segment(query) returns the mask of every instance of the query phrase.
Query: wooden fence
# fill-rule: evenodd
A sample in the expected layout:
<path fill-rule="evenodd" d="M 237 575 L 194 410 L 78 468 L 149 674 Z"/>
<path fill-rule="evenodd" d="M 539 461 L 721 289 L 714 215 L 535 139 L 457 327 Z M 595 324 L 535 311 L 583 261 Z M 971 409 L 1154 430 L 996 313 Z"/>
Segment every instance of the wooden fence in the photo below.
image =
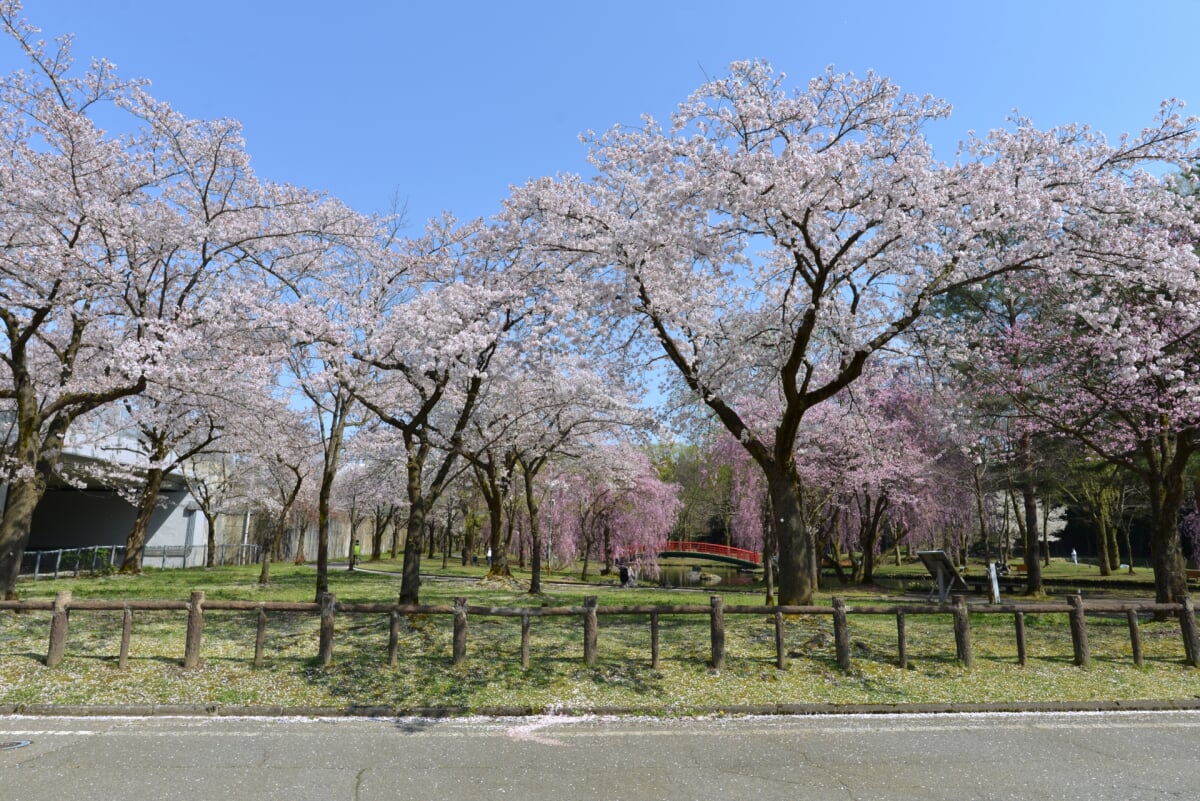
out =
<path fill-rule="evenodd" d="M 183 664 L 188 669 L 200 665 L 205 611 L 257 611 L 254 666 L 262 666 L 268 613 L 319 615 L 318 659 L 325 667 L 332 663 L 337 616 L 388 615 L 391 623 L 387 649 L 388 664 L 397 664 L 400 621 L 406 615 L 445 615 L 453 618 L 452 660 L 455 665 L 465 664 L 470 616 L 520 618 L 521 632 L 520 658 L 523 669 L 530 666 L 530 628 L 533 618 L 576 617 L 581 619 L 584 663 L 590 667 L 597 661 L 599 616 L 646 616 L 650 629 L 650 666 L 658 670 L 660 658 L 659 622 L 662 616 L 708 616 L 711 646 L 710 666 L 719 670 L 725 665 L 725 619 L 727 615 L 770 615 L 774 619 L 776 667 L 787 668 L 784 629 L 784 616 L 832 616 L 837 666 L 846 671 L 852 666 L 848 617 L 855 615 L 893 616 L 896 620 L 898 665 L 907 668 L 906 620 L 913 616 L 951 614 L 957 659 L 966 668 L 973 666 L 970 615 L 1012 615 L 1017 663 L 1027 664 L 1025 614 L 1063 614 L 1070 627 L 1075 665 L 1086 667 L 1090 662 L 1086 615 L 1123 616 L 1127 621 L 1133 660 L 1139 668 L 1144 663 L 1139 618 L 1142 614 L 1178 618 L 1185 665 L 1200 666 L 1200 641 L 1193 604 L 1189 597 L 1180 603 L 1085 601 L 1078 595 L 1068 596 L 1067 602 L 1036 602 L 968 607 L 963 596 L 956 596 L 952 604 L 846 606 L 845 599 L 834 597 L 830 606 L 725 605 L 723 597 L 715 594 L 706 605 L 659 605 L 599 606 L 595 596 L 586 597 L 582 607 L 497 607 L 469 605 L 464 597 L 456 598 L 453 605 L 407 605 L 380 603 L 338 603 L 333 593 L 323 595 L 320 603 L 206 600 L 204 592 L 195 591 L 187 601 L 153 600 L 73 600 L 70 592 L 59 592 L 53 601 L 0 601 L 0 610 L 51 611 L 46 666 L 55 667 L 64 659 L 71 611 L 123 611 L 118 666 L 127 666 L 134 611 L 185 611 L 187 618 Z"/>

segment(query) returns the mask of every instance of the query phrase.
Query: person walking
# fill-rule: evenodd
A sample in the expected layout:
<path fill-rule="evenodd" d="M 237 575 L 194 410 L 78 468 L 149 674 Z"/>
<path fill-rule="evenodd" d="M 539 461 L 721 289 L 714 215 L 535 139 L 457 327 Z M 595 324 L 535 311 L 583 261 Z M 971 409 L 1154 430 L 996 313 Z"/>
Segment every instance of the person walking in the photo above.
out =
<path fill-rule="evenodd" d="M 361 556 L 361 547 L 360 540 L 355 539 L 352 546 L 349 566 L 349 570 L 353 571 L 355 568 L 358 561 Z"/>

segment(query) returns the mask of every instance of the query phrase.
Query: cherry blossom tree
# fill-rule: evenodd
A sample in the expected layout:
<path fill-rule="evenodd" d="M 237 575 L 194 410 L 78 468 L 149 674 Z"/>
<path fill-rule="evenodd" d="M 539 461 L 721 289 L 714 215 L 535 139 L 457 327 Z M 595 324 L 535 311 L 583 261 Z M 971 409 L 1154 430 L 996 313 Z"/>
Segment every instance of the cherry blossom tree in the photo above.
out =
<path fill-rule="evenodd" d="M 384 531 L 387 525 L 395 522 L 405 491 L 402 463 L 397 457 L 403 449 L 395 430 L 377 425 L 360 429 L 348 443 L 345 464 L 339 469 L 334 486 L 334 498 L 337 507 L 349 515 L 351 526 L 350 548 L 360 538 L 359 529 L 369 519 L 372 524 L 369 559 L 377 562 L 381 557 Z"/>
<path fill-rule="evenodd" d="M 618 557 L 640 562 L 652 570 L 674 524 L 679 507 L 678 486 L 662 480 L 644 449 L 625 443 L 597 444 L 586 460 L 569 463 L 569 469 L 557 474 L 553 481 L 554 550 L 565 561 L 577 559 L 582 561 L 581 578 L 586 581 L 592 559 L 600 559 L 609 571 Z"/>
<path fill-rule="evenodd" d="M 205 553 L 205 564 L 209 567 L 216 565 L 216 522 L 219 515 L 239 506 L 245 507 L 252 490 L 247 482 L 245 469 L 248 460 L 243 455 L 226 452 L 199 452 L 179 466 L 191 496 L 196 502 L 206 522 L 207 542 Z"/>
<path fill-rule="evenodd" d="M 515 192 L 508 213 L 524 220 L 531 242 L 575 258 L 631 323 L 647 333 L 682 383 L 749 452 L 765 477 L 775 517 L 785 520 L 780 532 L 780 600 L 809 604 L 815 584 L 815 537 L 805 521 L 794 444 L 804 415 L 856 382 L 874 353 L 901 345 L 935 297 L 963 286 L 1022 271 L 1063 272 L 1089 253 L 1124 252 L 1139 221 L 1124 214 L 1148 181 L 1136 171 L 1139 161 L 1190 159 L 1194 125 L 1168 108 L 1145 134 L 1110 145 L 1080 126 L 1041 132 L 1023 118 L 983 139 L 970 139 L 956 163 L 938 163 L 923 135 L 923 127 L 950 114 L 944 102 L 902 94 L 889 80 L 872 74 L 859 78 L 827 72 L 796 93 L 766 63 L 734 63 L 728 77 L 709 82 L 679 107 L 668 130 L 648 117 L 640 129 L 617 128 L 590 139 L 595 178 L 562 177 L 537 181 Z M 765 428 L 752 425 L 738 402 L 748 396 L 778 404 L 779 414 Z"/>
<path fill-rule="evenodd" d="M 1003 392 L 1027 415 L 1047 430 L 1079 442 L 1094 455 L 1140 478 L 1148 502 L 1157 599 L 1161 602 L 1175 601 L 1187 594 L 1178 518 L 1185 503 L 1187 469 L 1200 444 L 1200 288 L 1200 264 L 1188 242 L 1179 240 L 1180 222 L 1177 215 L 1170 225 L 1146 225 L 1137 237 L 1143 243 L 1134 268 L 1122 273 L 1109 264 L 1065 282 L 1040 281 L 1036 289 L 1047 300 L 1044 313 L 1001 338 L 974 347 L 975 374 L 993 390 Z M 1018 351 L 1024 356 L 1019 377 L 1004 354 Z M 1171 192 L 1159 192 L 1164 199 L 1176 198 Z"/>
<path fill-rule="evenodd" d="M 21 16 L 20 2 L 7 0 L 0 5 L 0 24 L 29 59 L 31 70 L 13 73 L 0 81 L 0 172 L 3 176 L 0 224 L 5 233 L 0 259 L 0 399 L 11 404 L 17 423 L 6 465 L 7 502 L 0 528 L 0 594 L 12 598 L 35 507 L 57 462 L 71 421 L 92 410 L 145 390 L 149 378 L 174 371 L 185 361 L 190 327 L 207 298 L 216 298 L 244 276 L 320 245 L 321 234 L 335 230 L 345 210 L 303 190 L 262 182 L 252 174 L 236 122 L 190 120 L 149 95 L 140 83 L 118 80 L 112 64 L 98 60 L 83 74 L 74 74 L 68 36 L 49 48 Z M 121 130 L 111 134 L 94 121 L 101 109 Z"/>
<path fill-rule="evenodd" d="M 248 409 L 244 409 L 235 432 L 226 437 L 234 442 L 231 446 L 248 457 L 247 474 L 255 505 L 274 516 L 274 524 L 263 538 L 259 585 L 270 584 L 270 568 L 277 549 L 284 543 L 289 522 L 305 487 L 311 484 L 314 474 L 319 472 L 320 442 L 317 426 L 300 411 L 277 398 L 267 395 Z"/>
<path fill-rule="evenodd" d="M 354 310 L 354 323 L 346 328 L 343 346 L 358 370 L 354 385 L 354 397 L 400 436 L 405 461 L 408 514 L 401 596 L 404 603 L 419 602 L 419 566 L 428 513 L 448 486 L 463 450 L 462 440 L 484 392 L 495 355 L 507 342 L 521 335 L 545 313 L 536 299 L 537 264 L 529 262 L 521 252 L 509 249 L 493 229 L 478 221 L 461 225 L 449 216 L 430 222 L 423 237 L 396 241 L 364 265 L 358 281 L 344 287 L 345 299 L 338 302 Z"/>
<path fill-rule="evenodd" d="M 584 458 L 590 444 L 598 437 L 646 427 L 649 422 L 630 405 L 631 395 L 616 390 L 624 383 L 616 376 L 604 376 L 596 371 L 578 366 L 568 371 L 560 362 L 555 372 L 543 371 L 543 381 L 522 398 L 525 420 L 531 424 L 514 443 L 516 462 L 521 474 L 531 542 L 531 571 L 530 594 L 541 593 L 542 535 L 540 506 L 543 495 L 538 486 L 538 476 L 556 460 Z M 664 482 L 645 487 L 647 491 L 666 491 Z M 673 514 L 677 502 L 673 496 L 663 508 Z M 647 523 L 643 531 L 658 531 L 653 523 Z"/>
<path fill-rule="evenodd" d="M 600 435 L 615 435 L 623 428 L 642 428 L 649 424 L 648 415 L 633 408 L 633 397 L 620 376 L 603 372 L 580 353 L 566 353 L 531 342 L 497 356 L 484 400 L 463 439 L 463 450 L 489 511 L 489 547 L 493 555 L 489 572 L 490 576 L 509 576 L 509 538 L 515 530 L 513 500 L 519 498 L 531 559 L 530 593 L 541 593 L 542 537 L 540 507 L 545 491 L 538 480 L 542 471 L 556 461 L 584 458 Z"/>
<path fill-rule="evenodd" d="M 164 478 L 177 471 L 182 464 L 202 453 L 218 450 L 227 431 L 242 427 L 242 421 L 258 416 L 257 408 L 268 403 L 273 371 L 267 353 L 256 353 L 248 346 L 254 340 L 244 336 L 228 315 L 219 315 L 216 324 L 200 326 L 201 334 L 187 351 L 188 363 L 171 375 L 151 380 L 142 393 L 122 399 L 120 406 L 123 418 L 136 435 L 134 440 L 146 467 L 133 525 L 127 537 L 122 573 L 140 573 L 148 523 L 154 510 Z"/>

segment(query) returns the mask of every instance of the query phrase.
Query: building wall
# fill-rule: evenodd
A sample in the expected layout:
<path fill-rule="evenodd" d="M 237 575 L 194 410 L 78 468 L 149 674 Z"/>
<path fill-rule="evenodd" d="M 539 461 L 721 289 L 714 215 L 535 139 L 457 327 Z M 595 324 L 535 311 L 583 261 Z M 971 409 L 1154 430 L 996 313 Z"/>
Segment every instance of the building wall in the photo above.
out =
<path fill-rule="evenodd" d="M 114 491 L 62 489 L 48 489 L 34 513 L 31 537 L 27 550 L 50 550 L 112 545 L 124 546 L 137 514 L 134 507 Z M 186 491 L 163 492 L 148 526 L 146 547 L 182 547 L 204 545 L 207 536 L 204 518 Z"/>

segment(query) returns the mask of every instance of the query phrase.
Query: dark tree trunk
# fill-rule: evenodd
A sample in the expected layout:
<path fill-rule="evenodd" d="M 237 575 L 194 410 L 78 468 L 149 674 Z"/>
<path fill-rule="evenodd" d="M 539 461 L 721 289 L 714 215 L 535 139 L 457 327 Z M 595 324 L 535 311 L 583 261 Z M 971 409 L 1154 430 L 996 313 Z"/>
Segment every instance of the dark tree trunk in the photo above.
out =
<path fill-rule="evenodd" d="M 1097 528 L 1098 561 L 1101 576 L 1108 576 L 1112 574 L 1109 555 L 1109 544 L 1114 539 L 1107 512 L 1103 510 L 1098 514 L 1094 516 L 1093 521 Z"/>
<path fill-rule="evenodd" d="M 1111 572 L 1118 570 L 1121 564 L 1119 541 L 1120 525 L 1118 520 L 1114 519 L 1107 528 L 1107 537 L 1105 545 L 1105 549 L 1102 555 L 1102 559 L 1106 559 Z"/>
<path fill-rule="evenodd" d="M 512 577 L 504 535 L 504 522 L 503 495 L 498 491 L 490 493 L 486 493 L 489 515 L 489 528 L 488 546 L 491 553 L 491 561 L 487 576 L 492 577 Z"/>
<path fill-rule="evenodd" d="M 399 602 L 403 604 L 419 604 L 420 578 L 420 566 L 422 551 L 421 537 L 424 529 L 425 513 L 423 502 L 419 500 L 411 505 L 405 541 L 401 588 Z"/>
<path fill-rule="evenodd" d="M 869 495 L 865 497 L 865 502 L 860 502 L 860 531 L 859 540 L 862 553 L 862 557 L 855 569 L 855 582 L 859 584 L 869 584 L 873 582 L 876 563 L 876 552 L 883 518 L 889 504 L 886 494 L 873 502 Z"/>
<path fill-rule="evenodd" d="M 1185 563 L 1183 558 L 1178 521 L 1179 513 L 1184 501 L 1184 475 L 1191 450 L 1185 442 L 1167 443 L 1159 443 L 1159 451 L 1150 458 L 1158 457 L 1147 472 L 1147 485 L 1151 524 L 1150 541 L 1155 583 L 1156 601 L 1160 603 L 1179 603 L 1187 595 Z"/>
<path fill-rule="evenodd" d="M 215 513 L 206 508 L 201 511 L 205 518 L 207 531 L 206 543 L 207 541 L 206 567 L 213 567 L 215 563 L 216 543 L 216 536 Z"/>
<path fill-rule="evenodd" d="M 811 605 L 815 591 L 815 551 L 812 534 L 803 513 L 801 485 L 794 469 L 788 470 L 777 467 L 767 474 L 768 490 L 778 532 L 779 569 L 778 578 L 779 603 L 783 605 Z"/>
<path fill-rule="evenodd" d="M 1036 486 L 1034 480 L 1034 460 L 1032 436 L 1024 433 L 1018 440 L 1018 455 L 1021 471 L 1021 483 L 1020 488 L 1023 505 L 1023 523 L 1022 527 L 1024 554 L 1023 561 L 1026 568 L 1026 595 L 1041 595 L 1044 591 L 1039 550 L 1039 534 Z"/>
<path fill-rule="evenodd" d="M 270 569 L 274 547 L 282 541 L 286 533 L 286 521 L 289 509 L 284 509 L 280 515 L 272 533 L 268 534 L 262 548 L 262 559 L 258 584 L 264 586 L 269 585 Z"/>
<path fill-rule="evenodd" d="M 323 472 L 318 503 L 318 542 L 316 588 L 316 602 L 320 603 L 321 599 L 328 591 L 329 547 L 330 521 L 330 503 L 332 486 L 335 475 L 335 468 L 327 467 Z"/>
<path fill-rule="evenodd" d="M 764 575 L 765 595 L 765 605 L 775 605 L 775 569 L 774 565 L 775 549 L 775 544 L 777 537 L 774 516 L 771 511 L 769 499 L 763 499 L 761 512 L 763 533 L 763 542 L 762 559 Z"/>
<path fill-rule="evenodd" d="M 534 476 L 530 474 L 530 470 L 527 468 L 523 470 L 526 506 L 529 518 L 531 545 L 530 564 L 531 574 L 529 594 L 534 595 L 541 595 L 541 567 L 542 563 L 541 554 L 542 547 L 541 540 L 539 506 L 533 484 Z"/>
<path fill-rule="evenodd" d="M 611 533 L 611 527 L 607 525 L 603 528 L 602 541 L 602 551 L 604 562 L 604 566 L 602 575 L 612 575 L 614 564 L 614 556 Z"/>
<path fill-rule="evenodd" d="M 40 474 L 28 479 L 19 479 L 9 484 L 3 518 L 0 522 L 0 553 L 5 570 L 0 577 L 2 596 L 5 600 L 16 600 L 15 589 L 26 547 L 30 538 L 33 513 L 45 491 L 46 481 Z"/>
<path fill-rule="evenodd" d="M 140 495 L 133 526 L 127 537 L 125 556 L 120 572 L 130 574 L 141 574 L 144 550 L 149 523 L 157 504 L 164 476 L 164 469 L 155 467 L 148 471 L 145 484 Z"/>
<path fill-rule="evenodd" d="M 381 560 L 383 547 L 382 548 L 383 539 L 386 529 L 388 517 L 387 511 L 385 507 L 379 506 L 374 509 L 373 514 L 373 525 L 371 541 L 371 550 L 370 561 L 375 562 Z"/>

